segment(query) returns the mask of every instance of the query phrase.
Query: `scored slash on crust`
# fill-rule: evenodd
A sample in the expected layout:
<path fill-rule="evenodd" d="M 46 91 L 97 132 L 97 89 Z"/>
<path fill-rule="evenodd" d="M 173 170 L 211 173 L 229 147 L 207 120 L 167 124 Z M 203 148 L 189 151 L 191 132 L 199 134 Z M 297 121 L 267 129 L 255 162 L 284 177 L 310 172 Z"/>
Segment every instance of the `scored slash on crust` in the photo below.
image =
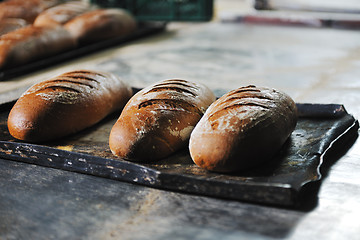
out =
<path fill-rule="evenodd" d="M 203 114 L 199 108 L 191 104 L 186 101 L 178 99 L 174 100 L 175 99 L 150 99 L 139 104 L 138 109 L 144 108 L 152 105 L 167 106 L 162 108 L 171 111 L 185 111 L 193 113 L 193 112 L 199 114 L 201 117 Z"/>

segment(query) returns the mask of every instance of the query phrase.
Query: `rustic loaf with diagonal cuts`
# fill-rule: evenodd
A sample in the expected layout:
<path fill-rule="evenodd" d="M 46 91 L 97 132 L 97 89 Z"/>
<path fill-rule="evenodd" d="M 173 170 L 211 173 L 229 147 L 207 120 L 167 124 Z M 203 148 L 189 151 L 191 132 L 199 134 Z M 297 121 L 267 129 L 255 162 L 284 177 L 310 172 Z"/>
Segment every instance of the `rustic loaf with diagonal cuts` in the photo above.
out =
<path fill-rule="evenodd" d="M 124 108 L 119 118 L 112 129 L 109 140 L 110 148 L 113 154 L 125 159 L 145 162 L 160 159 L 166 157 L 180 149 L 186 147 L 191 132 L 209 105 L 215 100 L 215 96 L 210 89 L 203 85 L 183 80 L 166 80 L 152 85 L 142 90 L 133 96 Z"/>
<path fill-rule="evenodd" d="M 33 142 L 40 142 L 59 138 L 79 131 L 97 123 L 109 114 L 122 108 L 130 98 L 132 94 L 132 90 L 130 86 L 115 75 L 108 73 L 85 70 L 79 70 L 62 74 L 49 80 L 38 83 L 27 90 L 18 100 L 13 107 L 8 118 L 8 126 L 10 134 L 14 137 L 21 140 Z"/>
<path fill-rule="evenodd" d="M 82 1 L 70 1 L 55 6 L 47 9 L 39 14 L 36 18 L 34 22 L 34 26 L 45 27 L 52 27 L 65 24 L 66 23 L 77 16 L 82 14 L 88 11 L 95 9 L 95 5 Z"/>
<path fill-rule="evenodd" d="M 191 135 L 189 145 L 190 153 L 193 160 L 198 166 L 211 171 L 224 172 L 232 172 L 247 169 L 261 164 L 263 161 L 271 159 L 280 149 L 291 134 L 295 127 L 297 122 L 297 112 L 295 103 L 288 95 L 274 89 L 251 86 L 247 86 L 231 91 L 220 98 L 211 105 L 195 128 Z"/>
<path fill-rule="evenodd" d="M 5 34 L 0 37 L 0 68 L 16 67 L 22 64 L 26 63 L 46 57 L 52 56 L 59 53 L 72 49 L 76 47 L 76 42 L 70 34 L 62 27 L 51 28 L 43 27 L 37 27 L 30 25 L 29 26 L 23 27 Z"/>
<path fill-rule="evenodd" d="M 0 1 L 0 21 L 10 18 L 20 18 L 25 20 L 29 23 L 32 23 L 39 13 L 50 7 L 54 6 L 60 3 L 63 0 L 8 0 L 4 1 Z"/>
<path fill-rule="evenodd" d="M 128 12 L 122 9 L 109 8 L 111 9 L 98 9 L 87 12 L 80 15 L 67 22 L 64 26 L 72 35 L 76 39 L 79 44 L 87 44 L 96 42 L 104 40 L 115 37 L 122 37 L 126 36 L 135 31 L 137 24 L 135 18 Z"/>

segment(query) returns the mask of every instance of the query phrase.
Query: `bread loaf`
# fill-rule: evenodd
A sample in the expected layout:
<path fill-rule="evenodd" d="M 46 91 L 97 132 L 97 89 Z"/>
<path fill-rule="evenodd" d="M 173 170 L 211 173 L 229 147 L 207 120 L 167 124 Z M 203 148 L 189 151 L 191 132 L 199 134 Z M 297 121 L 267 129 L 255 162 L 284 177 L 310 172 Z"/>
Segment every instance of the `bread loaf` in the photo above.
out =
<path fill-rule="evenodd" d="M 121 9 L 98 9 L 91 11 L 87 12 L 76 17 L 65 24 L 64 26 L 77 40 L 79 44 L 87 44 L 96 42 L 114 37 L 120 37 L 128 35 L 136 29 L 136 22 L 133 16 L 126 11 Z"/>
<path fill-rule="evenodd" d="M 15 30 L 26 26 L 29 24 L 23 19 L 17 18 L 10 18 L 6 19 L 0 20 L 0 36 Z"/>
<path fill-rule="evenodd" d="M 59 0 L 8 0 L 0 3 L 0 21 L 7 18 L 20 18 L 25 20 L 30 23 L 32 23 L 37 16 L 39 14 L 46 9 L 59 3 L 61 1 Z"/>
<path fill-rule="evenodd" d="M 109 139 L 110 148 L 113 154 L 122 158 L 134 161 L 148 162 L 166 157 L 180 149 L 186 147 L 191 132 L 207 108 L 215 99 L 214 94 L 206 86 L 183 80 L 166 80 L 152 85 L 142 90 L 133 96 L 124 108 L 119 118 L 112 128 Z"/>
<path fill-rule="evenodd" d="M 254 167 L 259 165 L 263 162 L 269 160 L 279 151 L 294 129 L 297 122 L 297 113 L 296 106 L 293 100 L 286 94 L 273 89 L 251 86 L 247 86 L 231 91 L 220 98 L 210 106 L 191 134 L 189 145 L 190 154 L 195 163 L 202 168 L 212 171 L 219 172 L 230 172 L 239 171 Z"/>
<path fill-rule="evenodd" d="M 30 25 L 5 34 L 0 37 L 0 68 L 13 67 L 35 60 L 62 52 L 76 47 L 76 43 L 72 37 L 63 27 L 49 28 L 35 27 Z"/>
<path fill-rule="evenodd" d="M 113 74 L 86 70 L 80 70 L 62 74 L 49 80 L 38 83 L 31 87 L 20 97 L 11 110 L 8 119 L 8 128 L 11 135 L 18 139 L 30 142 L 41 142 L 56 139 L 79 131 L 95 124 L 111 113 L 122 108 L 126 103 L 132 94 L 132 89 L 123 81 Z"/>
<path fill-rule="evenodd" d="M 75 17 L 93 9 L 95 9 L 95 5 L 90 4 L 86 2 L 80 1 L 70 1 L 65 3 L 57 5 L 51 8 L 49 8 L 39 14 L 36 18 L 33 24 L 34 26 L 43 27 L 52 27 L 64 24 L 69 21 Z"/>

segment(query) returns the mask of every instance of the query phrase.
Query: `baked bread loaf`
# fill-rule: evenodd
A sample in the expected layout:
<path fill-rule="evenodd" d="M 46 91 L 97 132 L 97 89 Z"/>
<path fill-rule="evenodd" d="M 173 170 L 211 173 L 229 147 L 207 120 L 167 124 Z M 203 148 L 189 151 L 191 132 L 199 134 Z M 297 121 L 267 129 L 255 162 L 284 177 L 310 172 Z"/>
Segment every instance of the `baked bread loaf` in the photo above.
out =
<path fill-rule="evenodd" d="M 101 72 L 85 70 L 79 70 L 65 73 L 51 79 L 34 85 L 30 88 L 20 97 L 11 110 L 8 119 L 8 128 L 11 135 L 15 138 L 30 142 L 41 142 L 60 138 L 79 131 L 95 124 L 111 113 L 122 108 L 126 103 L 132 94 L 132 89 L 123 81 L 113 74 Z"/>
<path fill-rule="evenodd" d="M 30 23 L 32 23 L 37 16 L 43 11 L 48 8 L 52 6 L 54 6 L 60 2 L 60 0 L 8 0 L 0 3 L 0 21 L 7 18 L 20 18 L 25 20 Z"/>
<path fill-rule="evenodd" d="M 8 18 L 6 19 L 0 20 L 0 36 L 15 30 L 26 26 L 29 24 L 23 19 L 17 18 Z"/>
<path fill-rule="evenodd" d="M 133 161 L 149 162 L 166 157 L 180 149 L 186 147 L 191 132 L 209 105 L 215 100 L 215 96 L 210 89 L 203 85 L 183 80 L 166 80 L 154 84 L 141 90 L 132 97 L 124 108 L 120 116 L 110 132 L 109 142 L 110 148 L 113 154 L 122 158 Z"/>
<path fill-rule="evenodd" d="M 68 32 L 63 27 L 49 28 L 36 27 L 34 26 L 30 25 L 2 35 L 0 38 L 0 69 L 7 67 L 13 67 L 35 60 L 69 50 L 76 47 L 76 42 Z"/>
<path fill-rule="evenodd" d="M 34 26 L 43 27 L 52 27 L 64 24 L 69 21 L 75 17 L 84 13 L 91 10 L 95 9 L 95 5 L 86 2 L 80 1 L 70 1 L 65 3 L 57 5 L 51 8 L 46 9 L 37 16 L 33 24 Z"/>
<path fill-rule="evenodd" d="M 65 24 L 64 26 L 73 36 L 77 40 L 79 44 L 88 44 L 115 37 L 120 37 L 128 35 L 136 29 L 136 22 L 134 17 L 126 11 L 121 9 L 97 9 L 92 11 L 87 12 L 76 17 Z"/>
<path fill-rule="evenodd" d="M 286 94 L 274 89 L 251 86 L 247 86 L 231 91 L 220 98 L 210 106 L 191 134 L 189 145 L 190 154 L 194 162 L 200 167 L 211 171 L 220 172 L 231 172 L 245 170 L 259 165 L 263 162 L 270 159 L 279 151 L 294 129 L 297 122 L 297 110 L 294 101 Z"/>

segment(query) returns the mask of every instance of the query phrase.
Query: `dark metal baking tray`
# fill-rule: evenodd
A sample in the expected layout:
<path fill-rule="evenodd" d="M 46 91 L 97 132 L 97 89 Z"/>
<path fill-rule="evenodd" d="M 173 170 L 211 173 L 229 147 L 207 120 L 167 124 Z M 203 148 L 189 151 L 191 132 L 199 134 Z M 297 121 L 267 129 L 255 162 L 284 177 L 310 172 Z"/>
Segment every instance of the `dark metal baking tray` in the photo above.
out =
<path fill-rule="evenodd" d="M 331 104 L 297 104 L 300 116 L 297 126 L 288 141 L 274 158 L 269 158 L 266 163 L 256 169 L 232 174 L 218 174 L 201 169 L 193 163 L 187 149 L 182 150 L 163 160 L 149 164 L 139 164 L 123 160 L 112 155 L 108 146 L 108 138 L 110 130 L 120 113 L 117 112 L 109 116 L 98 124 L 72 136 L 53 142 L 39 145 L 21 142 L 12 138 L 8 131 L 6 123 L 8 114 L 12 104 L 0 105 L 0 158 L 54 168 L 139 184 L 156 188 L 214 197 L 287 207 L 296 207 L 301 205 L 302 197 L 305 188 L 310 184 L 319 183 L 322 178 L 321 167 L 327 160 L 328 152 L 343 152 L 347 145 L 351 146 L 357 137 L 359 123 L 353 116 L 347 113 L 343 105 Z"/>
<path fill-rule="evenodd" d="M 140 22 L 136 31 L 128 36 L 124 37 L 117 37 L 90 44 L 79 46 L 77 48 L 61 53 L 24 64 L 17 66 L 0 70 L 0 81 L 10 80 L 10 79 L 39 70 L 61 63 L 78 58 L 97 51 L 122 44 L 154 34 L 161 32 L 166 29 L 166 23 L 162 22 Z"/>

